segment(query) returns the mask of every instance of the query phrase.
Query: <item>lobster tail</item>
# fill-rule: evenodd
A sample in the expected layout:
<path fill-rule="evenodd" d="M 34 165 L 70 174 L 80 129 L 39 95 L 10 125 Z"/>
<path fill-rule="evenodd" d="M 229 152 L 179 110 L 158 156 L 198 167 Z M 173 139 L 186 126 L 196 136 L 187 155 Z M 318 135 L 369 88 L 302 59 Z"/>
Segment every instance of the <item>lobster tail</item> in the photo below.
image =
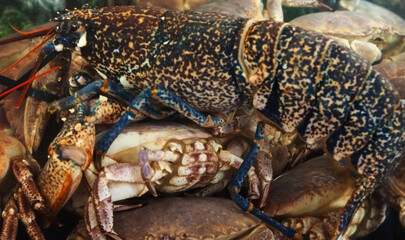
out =
<path fill-rule="evenodd" d="M 252 86 L 257 86 L 254 98 L 254 107 L 287 132 L 297 131 L 308 145 L 322 143 L 325 151 L 342 166 L 347 166 L 350 170 L 350 175 L 356 182 L 356 188 L 342 216 L 336 234 L 339 235 L 349 223 L 353 213 L 364 199 L 388 176 L 395 167 L 403 151 L 405 140 L 405 128 L 403 110 L 398 93 L 384 77 L 373 69 L 368 62 L 356 54 L 322 35 L 285 24 L 283 25 L 271 22 L 258 22 L 246 36 L 245 57 L 249 69 L 248 80 Z M 264 51 L 258 51 L 260 45 Z M 265 38 L 271 35 L 270 41 Z M 260 41 L 267 41 L 267 45 Z"/>

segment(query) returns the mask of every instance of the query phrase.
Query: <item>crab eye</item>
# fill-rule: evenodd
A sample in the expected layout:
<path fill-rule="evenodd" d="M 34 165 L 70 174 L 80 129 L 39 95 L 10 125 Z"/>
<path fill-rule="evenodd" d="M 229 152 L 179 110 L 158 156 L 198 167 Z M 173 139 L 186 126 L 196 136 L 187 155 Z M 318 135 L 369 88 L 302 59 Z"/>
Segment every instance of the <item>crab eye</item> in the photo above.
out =
<path fill-rule="evenodd" d="M 187 233 L 181 233 L 180 236 L 181 240 L 183 240 L 187 239 L 187 235 L 188 237 Z"/>

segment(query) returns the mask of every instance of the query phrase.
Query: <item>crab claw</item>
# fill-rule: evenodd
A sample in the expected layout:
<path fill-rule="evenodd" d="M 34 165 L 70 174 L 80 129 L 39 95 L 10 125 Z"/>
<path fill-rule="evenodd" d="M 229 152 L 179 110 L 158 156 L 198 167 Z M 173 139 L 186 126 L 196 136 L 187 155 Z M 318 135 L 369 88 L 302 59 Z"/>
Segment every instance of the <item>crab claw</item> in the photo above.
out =
<path fill-rule="evenodd" d="M 38 184 L 45 199 L 50 209 L 53 213 L 57 213 L 64 205 L 77 188 L 82 178 L 82 171 L 86 169 L 92 160 L 95 141 L 95 128 L 94 124 L 84 121 L 84 115 L 79 106 L 78 106 L 75 113 L 71 114 L 66 121 L 62 129 L 51 144 L 48 151 L 49 155 L 49 159 L 38 177 Z"/>
<path fill-rule="evenodd" d="M 154 152 L 144 147 L 141 147 L 139 153 L 139 164 L 142 168 L 141 173 L 142 178 L 145 180 L 145 183 L 148 189 L 152 194 L 153 196 L 157 197 L 158 195 L 155 188 L 152 183 L 151 180 L 153 172 L 153 171 L 149 163 L 149 160 L 154 157 Z M 163 157 L 161 156 L 160 156 L 156 158 Z"/>

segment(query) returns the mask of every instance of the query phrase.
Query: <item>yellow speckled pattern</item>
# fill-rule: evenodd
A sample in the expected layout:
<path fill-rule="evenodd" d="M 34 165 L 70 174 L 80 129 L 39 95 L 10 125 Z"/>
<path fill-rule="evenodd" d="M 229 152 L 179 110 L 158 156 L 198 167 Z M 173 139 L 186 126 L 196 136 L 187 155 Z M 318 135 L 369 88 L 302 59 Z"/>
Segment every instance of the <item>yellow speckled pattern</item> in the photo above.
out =
<path fill-rule="evenodd" d="M 356 189 L 341 218 L 337 234 L 345 229 L 354 211 L 368 194 L 374 191 L 378 184 L 391 173 L 404 149 L 405 137 L 404 108 L 400 102 L 398 93 L 386 79 L 375 71 L 364 59 L 321 34 L 294 27 L 288 24 L 269 21 L 253 21 L 232 16 L 189 11 L 181 12 L 152 8 L 141 8 L 132 6 L 77 10 L 63 14 L 58 18 L 60 22 L 58 33 L 77 40 L 76 46 L 80 47 L 81 53 L 99 72 L 135 95 L 146 89 L 157 85 L 173 93 L 192 107 L 192 111 L 183 111 L 188 117 L 195 110 L 209 113 L 256 109 L 286 132 L 296 132 L 310 145 L 321 143 L 328 154 L 337 161 L 353 165 L 357 172 L 352 175 L 358 175 Z"/>

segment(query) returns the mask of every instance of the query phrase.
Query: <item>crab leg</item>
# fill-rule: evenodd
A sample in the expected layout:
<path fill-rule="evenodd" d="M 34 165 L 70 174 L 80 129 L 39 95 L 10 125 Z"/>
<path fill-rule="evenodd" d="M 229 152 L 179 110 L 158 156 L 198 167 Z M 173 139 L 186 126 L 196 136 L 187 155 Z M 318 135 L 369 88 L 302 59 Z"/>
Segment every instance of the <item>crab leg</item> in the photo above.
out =
<path fill-rule="evenodd" d="M 28 234 L 32 240 L 45 240 L 45 238 L 43 235 L 41 230 L 36 221 L 36 216 L 32 208 L 30 203 L 23 193 L 23 190 L 20 188 L 18 188 L 17 196 L 17 200 L 20 217 L 20 218 L 22 222 L 25 226 Z M 44 209 L 46 209 L 45 206 Z"/>
<path fill-rule="evenodd" d="M 21 185 L 18 189 L 17 195 L 20 199 L 18 201 L 19 207 L 23 207 L 23 206 L 27 209 L 25 202 L 28 201 L 31 206 L 37 211 L 43 214 L 50 219 L 55 220 L 55 216 L 51 213 L 47 207 L 44 199 L 41 195 L 37 187 L 30 169 L 25 164 L 23 159 L 19 159 L 14 161 L 12 166 L 14 174 L 17 180 Z M 21 192 L 23 192 L 25 197 L 23 199 L 21 196 Z M 27 210 L 23 212 L 28 212 Z M 34 217 L 35 219 L 35 214 Z"/>
<path fill-rule="evenodd" d="M 85 213 L 84 218 L 86 229 L 92 239 L 98 239 L 102 240 L 107 239 L 103 233 L 101 232 L 97 218 L 96 212 L 93 200 L 94 199 L 90 196 L 88 201 L 85 206 L 84 211 Z"/>
<path fill-rule="evenodd" d="M 18 220 L 17 211 L 18 211 L 14 198 L 10 198 L 5 207 L 2 214 L 3 221 L 0 238 L 3 239 L 16 239 L 18 227 Z"/>

